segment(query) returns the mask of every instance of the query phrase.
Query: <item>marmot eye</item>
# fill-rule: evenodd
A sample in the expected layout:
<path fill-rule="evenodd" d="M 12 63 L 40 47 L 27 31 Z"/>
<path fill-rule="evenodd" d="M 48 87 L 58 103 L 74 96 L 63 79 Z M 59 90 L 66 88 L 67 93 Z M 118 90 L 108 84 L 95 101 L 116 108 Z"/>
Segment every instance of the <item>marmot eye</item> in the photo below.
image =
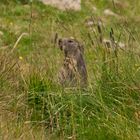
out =
<path fill-rule="evenodd" d="M 72 43 L 74 41 L 72 40 L 68 40 L 68 43 Z"/>

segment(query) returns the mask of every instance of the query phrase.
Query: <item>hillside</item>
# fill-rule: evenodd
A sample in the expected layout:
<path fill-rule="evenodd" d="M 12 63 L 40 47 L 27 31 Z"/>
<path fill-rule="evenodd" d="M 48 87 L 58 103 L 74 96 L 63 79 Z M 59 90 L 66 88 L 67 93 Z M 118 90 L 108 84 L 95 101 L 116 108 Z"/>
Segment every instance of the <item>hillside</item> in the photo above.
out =
<path fill-rule="evenodd" d="M 20 0 L 0 0 L 0 9 L 0 120 L 1 124 L 0 131 L 0 140 L 66 140 L 70 139 L 75 140 L 140 140 L 140 39 L 140 1 L 138 0 L 114 0 L 83 0 L 81 6 L 81 11 L 75 11 L 71 10 L 61 11 L 55 7 L 44 5 L 40 2 L 36 1 Z M 73 37 L 80 41 L 84 46 L 85 51 L 84 56 L 86 62 L 88 74 L 88 85 L 85 89 L 68 87 L 63 87 L 57 83 L 57 75 L 62 65 L 64 56 L 58 47 L 57 40 L 62 37 Z"/>

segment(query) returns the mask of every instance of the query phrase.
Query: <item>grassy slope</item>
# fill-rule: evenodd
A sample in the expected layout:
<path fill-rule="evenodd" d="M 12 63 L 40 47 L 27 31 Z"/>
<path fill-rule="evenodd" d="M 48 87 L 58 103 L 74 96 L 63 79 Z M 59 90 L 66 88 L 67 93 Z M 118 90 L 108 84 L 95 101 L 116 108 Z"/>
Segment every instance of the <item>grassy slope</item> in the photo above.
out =
<path fill-rule="evenodd" d="M 5 140 L 26 139 L 53 139 L 78 139 L 82 140 L 91 139 L 97 139 L 101 140 L 108 139 L 112 140 L 115 139 L 119 140 L 122 139 L 130 140 L 140 138 L 139 130 L 140 122 L 139 110 L 140 106 L 139 102 L 140 98 L 139 91 L 140 93 L 140 69 L 139 48 L 139 19 L 139 10 L 140 2 L 129 0 L 125 0 L 127 7 L 123 8 L 118 7 L 114 8 L 111 2 L 100 0 L 94 0 L 91 2 L 87 1 L 82 3 L 83 9 L 79 12 L 63 12 L 49 6 L 45 6 L 40 3 L 34 2 L 32 6 L 32 20 L 30 17 L 31 8 L 29 4 L 25 5 L 13 2 L 0 2 L 0 52 L 0 103 L 1 123 L 0 138 Z M 89 78 L 89 85 L 86 90 L 68 89 L 64 89 L 56 83 L 56 75 L 63 58 L 61 53 L 54 43 L 54 37 L 57 32 L 59 36 L 73 36 L 79 39 L 85 46 L 85 56 Z M 93 16 L 96 23 L 100 18 L 104 24 L 103 34 L 108 39 L 111 27 L 113 28 L 116 40 L 121 36 L 120 40 L 128 45 L 125 50 L 117 50 L 117 54 L 112 50 L 105 50 L 103 44 L 99 42 L 98 38 L 99 34 L 96 26 L 91 28 L 95 30 L 93 31 L 85 26 L 85 20 Z M 111 9 L 118 14 L 124 16 L 118 19 L 111 17 L 105 17 L 102 11 L 106 8 Z M 30 36 L 23 36 L 13 52 L 10 51 L 19 37 L 22 33 L 29 33 L 30 29 Z M 95 14 L 92 10 L 92 3 L 100 9 Z M 88 38 L 90 33 L 92 39 Z"/>

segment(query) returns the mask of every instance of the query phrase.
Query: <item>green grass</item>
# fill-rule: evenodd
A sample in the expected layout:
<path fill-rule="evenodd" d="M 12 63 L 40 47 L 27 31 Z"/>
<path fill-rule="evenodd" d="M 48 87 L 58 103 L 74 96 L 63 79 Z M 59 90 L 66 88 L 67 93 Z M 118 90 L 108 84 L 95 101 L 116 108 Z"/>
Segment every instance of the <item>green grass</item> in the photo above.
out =
<path fill-rule="evenodd" d="M 31 16 L 31 10 L 30 3 L 24 4 L 19 1 L 7 1 L 0 1 L 0 31 L 2 32 L 0 35 L 0 118 L 1 125 L 0 130 L 0 139 L 5 140 L 17 140 L 21 139 L 28 140 L 61 140 L 65 139 L 80 140 L 140 140 L 140 81 L 140 50 L 139 31 L 140 27 L 139 22 L 139 11 L 140 1 L 124 0 L 129 7 L 122 9 L 118 7 L 115 10 L 112 3 L 106 0 L 95 0 L 82 2 L 82 10 L 78 12 L 70 11 L 64 12 L 50 6 L 45 6 L 39 2 L 33 1 L 32 8 L 32 19 Z M 54 37 L 57 32 L 59 37 L 73 36 L 82 42 L 85 47 L 85 58 L 87 66 L 89 83 L 87 89 L 69 88 L 65 88 L 60 86 L 57 81 L 57 74 L 61 66 L 63 59 L 63 55 L 54 42 Z M 100 18 L 104 25 L 102 32 L 104 38 L 109 38 L 111 30 L 113 27 L 115 40 L 120 41 L 126 44 L 126 48 L 113 50 L 112 48 L 107 49 L 104 44 L 99 41 L 99 35 L 97 25 L 95 24 L 92 28 L 88 28 L 85 24 L 86 19 L 92 17 L 96 24 Z M 107 17 L 102 13 L 107 7 L 123 17 L 120 18 Z M 30 34 L 22 37 L 14 49 L 12 49 L 22 33 Z M 92 4 L 98 8 L 96 13 L 92 11 Z"/>

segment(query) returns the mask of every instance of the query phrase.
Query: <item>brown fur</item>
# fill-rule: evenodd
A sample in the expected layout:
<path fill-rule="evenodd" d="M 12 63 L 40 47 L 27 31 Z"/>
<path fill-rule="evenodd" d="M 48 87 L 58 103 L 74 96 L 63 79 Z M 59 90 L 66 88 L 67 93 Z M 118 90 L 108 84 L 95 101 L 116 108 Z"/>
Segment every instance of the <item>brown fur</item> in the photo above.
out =
<path fill-rule="evenodd" d="M 76 86 L 80 85 L 81 86 L 85 86 L 87 83 L 87 72 L 86 67 L 83 56 L 84 52 L 84 48 L 83 47 L 77 40 L 69 38 L 62 38 L 64 39 L 59 39 L 58 45 L 59 43 L 59 48 L 63 51 L 65 56 L 64 60 L 63 65 L 59 73 L 59 80 L 62 85 Z"/>

